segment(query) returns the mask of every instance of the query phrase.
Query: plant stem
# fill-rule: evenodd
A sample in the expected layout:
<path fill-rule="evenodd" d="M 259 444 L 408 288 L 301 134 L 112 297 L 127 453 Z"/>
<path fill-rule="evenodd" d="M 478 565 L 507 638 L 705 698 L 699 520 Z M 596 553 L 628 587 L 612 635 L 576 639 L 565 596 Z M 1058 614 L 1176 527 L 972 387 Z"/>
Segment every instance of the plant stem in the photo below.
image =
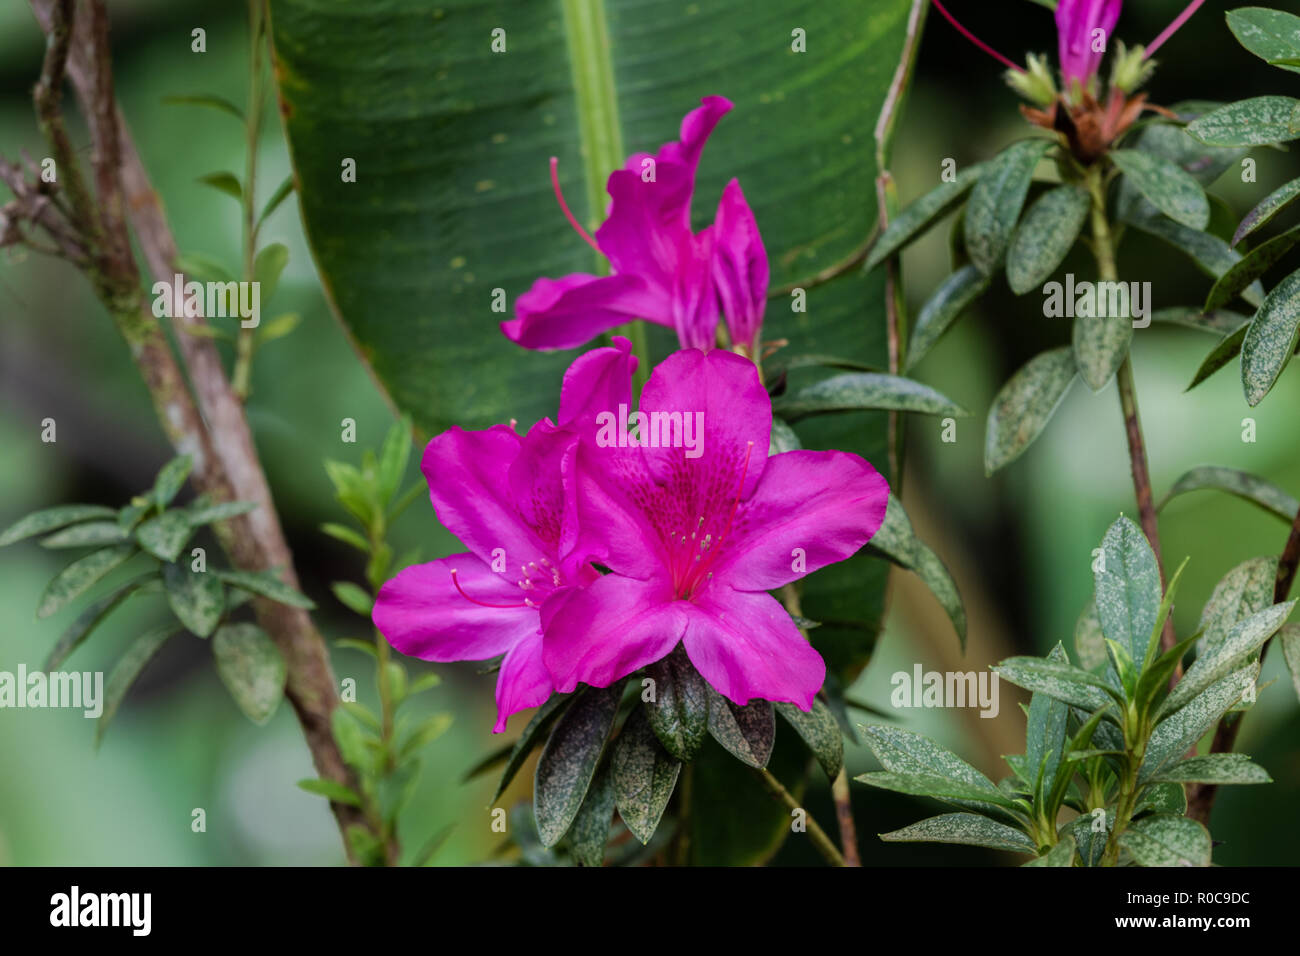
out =
<path fill-rule="evenodd" d="M 840 867 L 846 866 L 845 859 L 825 832 L 798 802 L 766 768 L 752 768 L 772 796 L 792 811 L 799 811 L 803 813 L 809 836 L 815 848 L 824 859 L 833 866 Z"/>
<path fill-rule="evenodd" d="M 1166 582 L 1159 538 L 1159 530 L 1130 354 L 1126 354 L 1117 372 L 1116 380 L 1125 427 L 1134 489 L 1142 528 L 1155 555 L 1162 591 Z M 1105 185 L 1100 166 L 1094 166 L 1088 171 L 1087 184 L 1093 200 L 1092 211 L 1093 251 L 1097 262 L 1100 280 L 1107 282 L 1117 282 L 1119 277 L 1115 254 L 1115 245 L 1106 210 Z M 1166 620 L 1161 637 L 1161 647 L 1165 651 L 1177 644 L 1172 615 Z M 1171 677 L 1171 686 L 1181 677 L 1181 665 Z"/>
<path fill-rule="evenodd" d="M 257 238 L 255 214 L 257 151 L 264 97 L 263 82 L 263 31 L 264 11 L 263 0 L 249 0 L 250 55 L 248 104 L 245 127 L 245 173 L 242 192 L 242 233 L 243 277 L 246 282 L 254 282 Z M 232 375 L 232 388 L 240 401 L 246 401 L 250 390 L 251 367 L 254 349 L 256 328 L 245 328 L 241 322 L 237 335 L 235 364 Z"/>
<path fill-rule="evenodd" d="M 847 772 L 843 768 L 832 783 L 832 794 L 835 806 L 845 867 L 861 867 L 861 858 L 858 850 L 856 828 L 852 813 L 851 794 Z"/>
<path fill-rule="evenodd" d="M 1120 838 L 1127 828 L 1136 808 L 1136 802 L 1139 791 L 1138 776 L 1145 754 L 1149 732 L 1145 727 L 1139 727 L 1136 735 L 1141 739 L 1135 749 L 1131 741 L 1130 732 L 1126 727 L 1125 738 L 1127 754 L 1115 814 L 1115 819 L 1101 861 L 1101 865 L 1113 867 L 1119 864 Z"/>

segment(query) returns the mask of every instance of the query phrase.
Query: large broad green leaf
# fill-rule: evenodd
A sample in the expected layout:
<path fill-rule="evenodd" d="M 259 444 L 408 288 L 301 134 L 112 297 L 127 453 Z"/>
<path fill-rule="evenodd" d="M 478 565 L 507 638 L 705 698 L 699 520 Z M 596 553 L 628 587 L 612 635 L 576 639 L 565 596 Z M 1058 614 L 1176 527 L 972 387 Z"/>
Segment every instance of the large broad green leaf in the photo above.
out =
<path fill-rule="evenodd" d="M 737 106 L 712 135 L 701 164 L 694 211 L 697 228 L 712 220 L 722 185 L 736 176 L 755 212 L 771 261 L 773 286 L 794 283 L 848 257 L 866 241 L 875 223 L 875 126 L 903 49 L 911 0 L 879 0 L 866 7 L 854 0 L 729 0 L 687 7 L 662 0 L 631 4 L 586 0 L 445 3 L 441 0 L 397 0 L 365 6 L 346 0 L 271 0 L 271 21 L 280 94 L 309 242 L 334 306 L 383 387 L 425 432 L 554 414 L 561 374 L 573 354 L 526 354 L 497 329 L 535 279 L 602 267 L 558 209 L 549 182 L 548 158 L 556 155 L 567 198 L 579 220 L 594 226 L 606 208 L 605 179 L 631 155 L 677 138 L 680 119 L 707 94 L 725 95 Z M 880 277 L 855 276 L 812 292 L 807 312 L 794 314 L 783 301 L 769 308 L 767 338 L 787 337 L 824 352 L 851 339 L 863 358 L 879 358 L 885 332 Z M 343 182 L 343 162 L 355 160 L 355 182 Z M 495 289 L 504 290 L 506 312 L 493 312 Z M 792 50 L 795 27 L 806 40 L 807 53 Z"/>
<path fill-rule="evenodd" d="M 1257 56 L 1271 63 L 1281 60 L 1290 60 L 1300 58 L 1300 17 L 1284 11 L 1259 7 L 1248 7 L 1229 11 L 1227 15 L 1228 25 L 1241 44 Z M 1300 72 L 1300 66 L 1293 64 L 1281 67 L 1294 72 Z"/>
<path fill-rule="evenodd" d="M 1300 137 L 1300 100 L 1283 96 L 1263 96 L 1227 105 L 1192 122 L 1187 128 L 1189 134 L 1212 146 L 1254 146 L 1286 142 Z"/>

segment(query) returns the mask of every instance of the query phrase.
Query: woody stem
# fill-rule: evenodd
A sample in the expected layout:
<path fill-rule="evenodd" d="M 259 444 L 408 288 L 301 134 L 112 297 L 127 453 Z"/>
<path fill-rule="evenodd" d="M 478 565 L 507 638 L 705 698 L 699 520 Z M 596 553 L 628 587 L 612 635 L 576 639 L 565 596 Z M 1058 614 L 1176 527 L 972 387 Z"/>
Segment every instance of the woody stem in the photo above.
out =
<path fill-rule="evenodd" d="M 845 859 L 825 832 L 798 802 L 766 768 L 753 768 L 755 773 L 773 797 L 787 806 L 793 812 L 801 812 L 810 838 L 814 847 L 823 858 L 834 867 L 846 867 Z"/>

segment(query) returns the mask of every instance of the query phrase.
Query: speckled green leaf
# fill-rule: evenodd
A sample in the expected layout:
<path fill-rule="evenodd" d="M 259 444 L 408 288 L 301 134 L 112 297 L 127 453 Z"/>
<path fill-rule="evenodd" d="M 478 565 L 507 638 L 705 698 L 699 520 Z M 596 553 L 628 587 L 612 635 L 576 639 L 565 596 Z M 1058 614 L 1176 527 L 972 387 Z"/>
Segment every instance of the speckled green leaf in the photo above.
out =
<path fill-rule="evenodd" d="M 1244 325 L 1223 337 L 1202 362 L 1186 389 L 1188 391 L 1198 386 L 1227 365 L 1240 354 L 1248 330 L 1248 326 Z"/>
<path fill-rule="evenodd" d="M 1019 296 L 1039 288 L 1047 281 L 1061 264 L 1079 236 L 1091 207 L 1091 198 L 1084 188 L 1067 184 L 1048 191 L 1033 203 L 1015 231 L 1007 257 L 1007 277 L 1012 290 Z"/>
<path fill-rule="evenodd" d="M 1099 564 L 1094 572 L 1095 591 L 1098 616 L 1105 636 L 1123 646 L 1135 662 L 1141 663 L 1145 657 L 1162 599 L 1160 576 L 1155 556 L 1141 529 L 1129 518 L 1121 516 L 1109 528 L 1101 544 L 1104 554 L 1104 567 Z"/>
<path fill-rule="evenodd" d="M 1072 835 L 1066 834 L 1059 839 L 1048 852 L 1025 864 L 1025 866 L 1042 867 L 1073 867 L 1075 858 L 1076 848 Z"/>
<path fill-rule="evenodd" d="M 981 787 L 951 777 L 935 774 L 905 773 L 882 771 L 865 773 L 854 777 L 858 782 L 894 792 L 918 796 L 926 796 L 942 800 L 986 802 L 1007 809 L 1014 807 L 1012 800 L 1000 791 L 988 792 Z"/>
<path fill-rule="evenodd" d="M 1190 307 L 1176 307 L 1153 311 L 1151 315 L 1152 322 L 1172 324 L 1221 336 L 1236 331 L 1249 323 L 1251 317 L 1230 310 L 1218 309 L 1206 312 Z"/>
<path fill-rule="evenodd" d="M 1242 45 L 1249 51 L 1267 62 L 1300 58 L 1300 18 L 1286 11 L 1260 7 L 1247 7 L 1229 11 L 1226 16 L 1228 26 Z M 1300 67 L 1286 65 L 1283 69 L 1300 72 Z"/>
<path fill-rule="evenodd" d="M 1198 643 L 1198 652 L 1203 653 L 1222 642 L 1233 627 L 1243 620 L 1271 606 L 1273 602 L 1277 564 L 1276 558 L 1262 557 L 1248 560 L 1235 567 L 1219 581 L 1202 611 L 1199 628 L 1202 633 Z"/>
<path fill-rule="evenodd" d="M 623 685 L 619 683 L 609 688 L 588 688 L 571 704 L 556 723 L 537 764 L 534 782 L 534 810 L 540 838 L 546 847 L 555 846 L 568 830 L 584 799 L 613 726 Z"/>
<path fill-rule="evenodd" d="M 1162 216 L 1138 217 L 1127 220 L 1134 226 L 1166 242 L 1190 258 L 1203 273 L 1217 280 L 1241 260 L 1242 256 L 1221 239 L 1209 233 L 1193 230 Z M 1241 292 L 1242 299 L 1257 308 L 1265 300 L 1262 284 L 1256 283 Z"/>
<path fill-rule="evenodd" d="M 59 549 L 98 546 L 123 542 L 128 539 L 128 534 L 119 525 L 115 519 L 105 521 L 91 521 L 69 526 L 41 540 L 41 546 L 50 549 Z"/>
<path fill-rule="evenodd" d="M 802 445 L 797 435 L 788 423 L 778 417 L 773 417 L 769 443 L 769 456 L 800 449 Z"/>
<path fill-rule="evenodd" d="M 609 762 L 605 761 L 601 765 L 591 783 L 582 804 L 569 829 L 567 837 L 572 857 L 581 866 L 598 867 L 603 865 L 606 845 L 609 839 L 611 824 L 616 805 L 615 793 Z"/>
<path fill-rule="evenodd" d="M 1050 792 L 1061 758 L 1066 736 L 1069 708 L 1066 703 L 1044 693 L 1034 693 L 1031 699 L 1026 726 L 1026 771 L 1035 779 L 1042 766 L 1043 792 Z M 1068 666 L 1069 662 L 1063 647 L 1059 642 L 1046 657 L 1049 662 Z"/>
<path fill-rule="evenodd" d="M 1207 312 L 1227 304 L 1239 294 L 1257 281 L 1290 252 L 1300 239 L 1300 227 L 1272 238 L 1250 251 L 1218 280 L 1208 295 L 1204 307 Z"/>
<path fill-rule="evenodd" d="M 1094 597 L 1081 613 L 1076 623 L 1074 635 L 1074 645 L 1081 667 L 1086 670 L 1093 671 L 1103 666 L 1107 660 L 1105 641 L 1097 611 L 1096 603 Z"/>
<path fill-rule="evenodd" d="M 304 608 L 310 610 L 315 608 L 315 603 L 294 588 L 286 584 L 273 572 L 217 571 L 213 572 L 224 582 L 236 588 L 291 606 Z"/>
<path fill-rule="evenodd" d="M 83 521 L 102 518 L 115 518 L 116 510 L 96 505 L 67 505 L 41 510 L 27 515 L 17 521 L 0 533 L 0 548 L 27 538 Z"/>
<path fill-rule="evenodd" d="M 1192 757 L 1174 765 L 1161 772 L 1154 780 L 1160 782 L 1227 784 L 1252 784 L 1271 783 L 1272 779 L 1264 768 L 1254 763 L 1247 754 L 1222 753 Z"/>
<path fill-rule="evenodd" d="M 1074 319 L 1072 327 L 1072 344 L 1075 361 L 1081 379 L 1095 392 L 1099 391 L 1110 382 L 1127 356 L 1133 337 L 1132 317 L 1126 315 L 1108 315 L 1104 316 L 1079 316 Z"/>
<path fill-rule="evenodd" d="M 1111 704 L 1111 699 L 1106 691 L 1107 685 L 1102 679 L 1067 662 L 1060 662 L 1035 657 L 1021 656 L 1006 659 L 992 668 L 1003 680 L 1091 712 Z"/>
<path fill-rule="evenodd" d="M 1170 500 L 1179 495 L 1201 490 L 1219 490 L 1235 495 L 1255 504 L 1290 524 L 1300 508 L 1300 502 L 1280 488 L 1264 479 L 1240 470 L 1216 466 L 1200 466 L 1190 470 L 1180 477 L 1160 502 L 1158 507 L 1163 508 Z"/>
<path fill-rule="evenodd" d="M 64 631 L 43 664 L 45 671 L 57 670 L 72 652 L 84 642 L 98 625 L 104 621 L 115 608 L 134 593 L 144 590 L 146 586 L 158 587 L 158 576 L 152 572 L 133 579 L 90 606 Z"/>
<path fill-rule="evenodd" d="M 1261 646 L 1283 625 L 1297 602 L 1293 600 L 1282 604 L 1273 605 L 1249 616 L 1232 626 L 1222 638 L 1206 645 L 1203 651 L 1173 689 L 1161 709 L 1166 712 L 1171 712 L 1186 704 L 1211 685 L 1256 657 Z"/>
<path fill-rule="evenodd" d="M 874 244 L 866 264 L 868 270 L 873 269 L 886 259 L 920 236 L 941 217 L 951 210 L 988 170 L 990 163 L 979 163 L 957 171 L 954 181 L 941 184 L 912 203 L 896 216 Z"/>
<path fill-rule="evenodd" d="M 79 596 L 136 553 L 136 547 L 130 543 L 109 546 L 92 552 L 69 565 L 47 584 L 38 604 L 37 618 L 48 617 Z"/>
<path fill-rule="evenodd" d="M 1298 696 L 1300 696 L 1300 624 L 1287 624 L 1278 632 L 1277 639 L 1281 646 L 1284 657 L 1292 678 L 1294 688 Z"/>
<path fill-rule="evenodd" d="M 773 405 L 774 412 L 789 421 L 795 421 L 811 415 L 830 412 L 865 410 L 893 410 L 944 416 L 965 416 L 969 412 L 928 386 L 904 377 L 880 373 L 845 373 L 828 378 L 776 400 Z"/>
<path fill-rule="evenodd" d="M 1205 867 L 1210 865 L 1212 846 L 1210 834 L 1201 824 L 1187 817 L 1171 814 L 1158 814 L 1138 820 L 1120 835 L 1119 842 L 1138 864 L 1145 867 L 1183 867 L 1188 866 Z"/>
<path fill-rule="evenodd" d="M 973 266 L 966 265 L 946 278 L 923 306 L 915 321 L 907 353 L 906 371 L 910 372 L 963 312 L 988 289 L 991 279 Z"/>
<path fill-rule="evenodd" d="M 1256 681 L 1259 673 L 1259 663 L 1253 662 L 1216 682 L 1185 706 L 1160 720 L 1150 738 L 1145 756 L 1139 772 L 1139 782 L 1144 783 L 1158 773 L 1171 761 L 1183 755 L 1211 729 L 1215 726 L 1224 713 L 1236 703 Z"/>
<path fill-rule="evenodd" d="M 1203 231 L 1209 223 L 1210 213 L 1209 203 L 1199 183 L 1175 163 L 1156 154 L 1137 150 L 1122 149 L 1111 151 L 1108 155 L 1123 174 L 1153 206 L 1171 219 L 1197 231 Z"/>
<path fill-rule="evenodd" d="M 655 700 L 643 702 L 651 728 L 671 755 L 682 761 L 692 761 L 702 744 L 708 731 L 709 698 L 707 685 L 691 663 L 682 646 L 678 645 L 670 655 L 646 668 L 646 676 L 655 681 Z"/>
<path fill-rule="evenodd" d="M 844 751 L 842 734 L 833 714 L 827 705 L 816 698 L 811 711 L 806 713 L 793 704 L 784 702 L 776 703 L 774 708 L 795 730 L 810 749 L 828 778 L 833 781 L 839 774 L 843 766 Z"/>
<path fill-rule="evenodd" d="M 901 728 L 882 725 L 858 725 L 863 740 L 886 770 L 894 774 L 929 776 L 951 779 L 966 785 L 973 792 L 978 792 L 977 802 L 992 805 L 1001 805 L 1005 797 L 987 777 L 957 756 L 923 735 Z"/>
<path fill-rule="evenodd" d="M 1268 223 L 1280 212 L 1300 196 L 1300 179 L 1295 179 L 1278 188 L 1253 208 L 1241 222 L 1233 238 L 1232 244 L 1234 247 L 1244 239 Z"/>
<path fill-rule="evenodd" d="M 1229 104 L 1199 118 L 1187 126 L 1188 133 L 1208 145 L 1217 146 L 1256 146 L 1287 142 L 1300 137 L 1300 126 L 1296 122 L 1300 100 L 1282 96 L 1262 96 Z"/>
<path fill-rule="evenodd" d="M 117 662 L 105 682 L 102 712 L 96 723 L 95 743 L 97 747 L 131 686 L 164 643 L 177 631 L 174 625 L 170 623 L 148 631 L 137 638 Z"/>
<path fill-rule="evenodd" d="M 1300 330 L 1300 270 L 1286 277 L 1269 293 L 1248 329 L 1242 348 L 1241 374 L 1245 396 L 1251 406 L 1257 405 L 1272 388 L 1283 370 L 1296 352 Z"/>
<path fill-rule="evenodd" d="M 996 396 L 990 409 L 986 431 L 984 460 L 986 473 L 991 474 L 1018 458 L 1040 434 L 1055 413 L 1076 375 L 1075 359 L 1071 348 L 1060 348 L 1038 355 L 1013 375 Z"/>
<path fill-rule="evenodd" d="M 271 638 L 256 625 L 249 622 L 223 625 L 213 636 L 212 648 L 218 674 L 239 707 L 255 724 L 265 724 L 270 720 L 283 696 L 287 674 L 285 660 Z"/>
<path fill-rule="evenodd" d="M 190 631 L 200 637 L 209 637 L 218 624 L 224 609 L 224 589 L 221 581 L 214 573 L 203 571 L 194 571 L 187 560 L 177 563 L 167 563 L 162 566 L 162 577 L 169 606 L 183 625 Z"/>
<path fill-rule="evenodd" d="M 1240 160 L 1248 154 L 1248 148 L 1208 146 L 1188 134 L 1184 127 L 1164 122 L 1157 122 L 1143 126 L 1134 139 L 1132 145 L 1143 152 L 1159 156 L 1176 164 L 1204 187 L 1208 187 L 1230 169 L 1239 166 Z M 1177 102 L 1172 108 L 1181 120 L 1188 122 L 1224 106 L 1223 102 L 1203 100 Z M 1120 180 L 1119 208 L 1126 211 L 1143 202 L 1140 192 L 1133 185 Z"/>
<path fill-rule="evenodd" d="M 181 511 L 170 511 L 145 521 L 136 528 L 135 537 L 142 548 L 163 561 L 175 561 L 194 530 L 187 515 Z"/>
<path fill-rule="evenodd" d="M 615 744 L 611 762 L 611 772 L 616 803 L 620 816 L 633 834 L 644 845 L 650 841 L 670 800 L 682 766 L 680 761 L 665 751 L 651 727 L 644 711 L 636 708 L 626 722 Z"/>
<path fill-rule="evenodd" d="M 166 508 L 177 494 L 192 470 L 193 460 L 190 455 L 181 455 L 168 462 L 159 472 L 155 480 L 151 495 L 153 503 L 161 508 Z"/>
<path fill-rule="evenodd" d="M 185 510 L 192 525 L 197 527 L 206 524 L 223 520 L 251 512 L 259 506 L 253 502 L 228 502 L 214 504 L 204 501 L 195 503 Z"/>
<path fill-rule="evenodd" d="M 1135 813 L 1151 812 L 1185 814 L 1187 806 L 1185 789 L 1181 784 L 1169 783 L 1153 783 L 1143 788 Z"/>
<path fill-rule="evenodd" d="M 752 701 L 743 707 L 735 704 L 709 687 L 708 729 L 711 736 L 735 757 L 750 766 L 758 768 L 765 767 L 771 755 L 775 733 L 774 713 L 771 703 L 764 701 Z"/>
<path fill-rule="evenodd" d="M 948 813 L 929 818 L 891 832 L 880 834 L 880 839 L 886 842 L 929 842 L 977 846 L 1022 853 L 1036 853 L 1036 848 L 1031 840 L 1022 832 L 984 816 L 971 813 Z"/>
<path fill-rule="evenodd" d="M 1013 144 L 992 160 L 974 188 L 965 213 L 965 244 L 972 261 L 985 275 L 991 275 L 1000 267 L 1027 196 L 1038 163 L 1053 144 L 1045 139 L 1030 139 Z"/>

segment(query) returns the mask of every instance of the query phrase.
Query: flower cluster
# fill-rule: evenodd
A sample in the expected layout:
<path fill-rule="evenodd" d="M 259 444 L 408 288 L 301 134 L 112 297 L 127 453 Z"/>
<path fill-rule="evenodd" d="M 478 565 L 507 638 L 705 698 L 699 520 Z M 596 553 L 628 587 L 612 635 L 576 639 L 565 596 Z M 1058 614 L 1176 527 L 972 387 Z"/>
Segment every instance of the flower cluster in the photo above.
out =
<path fill-rule="evenodd" d="M 407 569 L 382 586 L 372 614 L 377 628 L 402 653 L 433 661 L 500 659 L 497 733 L 512 714 L 584 684 L 603 688 L 681 648 L 712 688 L 738 705 L 759 698 L 809 709 L 825 678 L 826 667 L 772 591 L 861 549 L 884 521 L 887 483 L 864 459 L 846 452 L 795 450 L 769 456 L 773 407 L 755 364 L 744 355 L 711 347 L 721 309 L 735 344 L 749 356 L 757 344 L 768 277 L 766 256 L 751 212 L 734 180 L 725 189 L 714 225 L 692 234 L 687 217 L 696 166 L 706 138 L 731 103 L 711 96 L 682 123 L 681 137 L 652 156 L 634 156 L 608 180 L 612 209 L 595 242 L 614 267 L 614 275 L 541 279 L 518 303 L 518 318 L 504 325 L 507 336 L 531 347 L 567 347 L 638 316 L 676 327 L 684 346 L 653 369 L 626 433 L 636 359 L 626 338 L 581 355 L 565 373 L 558 413 L 520 435 L 511 423 L 476 432 L 453 428 L 430 441 L 421 463 L 437 516 L 469 550 Z"/>

